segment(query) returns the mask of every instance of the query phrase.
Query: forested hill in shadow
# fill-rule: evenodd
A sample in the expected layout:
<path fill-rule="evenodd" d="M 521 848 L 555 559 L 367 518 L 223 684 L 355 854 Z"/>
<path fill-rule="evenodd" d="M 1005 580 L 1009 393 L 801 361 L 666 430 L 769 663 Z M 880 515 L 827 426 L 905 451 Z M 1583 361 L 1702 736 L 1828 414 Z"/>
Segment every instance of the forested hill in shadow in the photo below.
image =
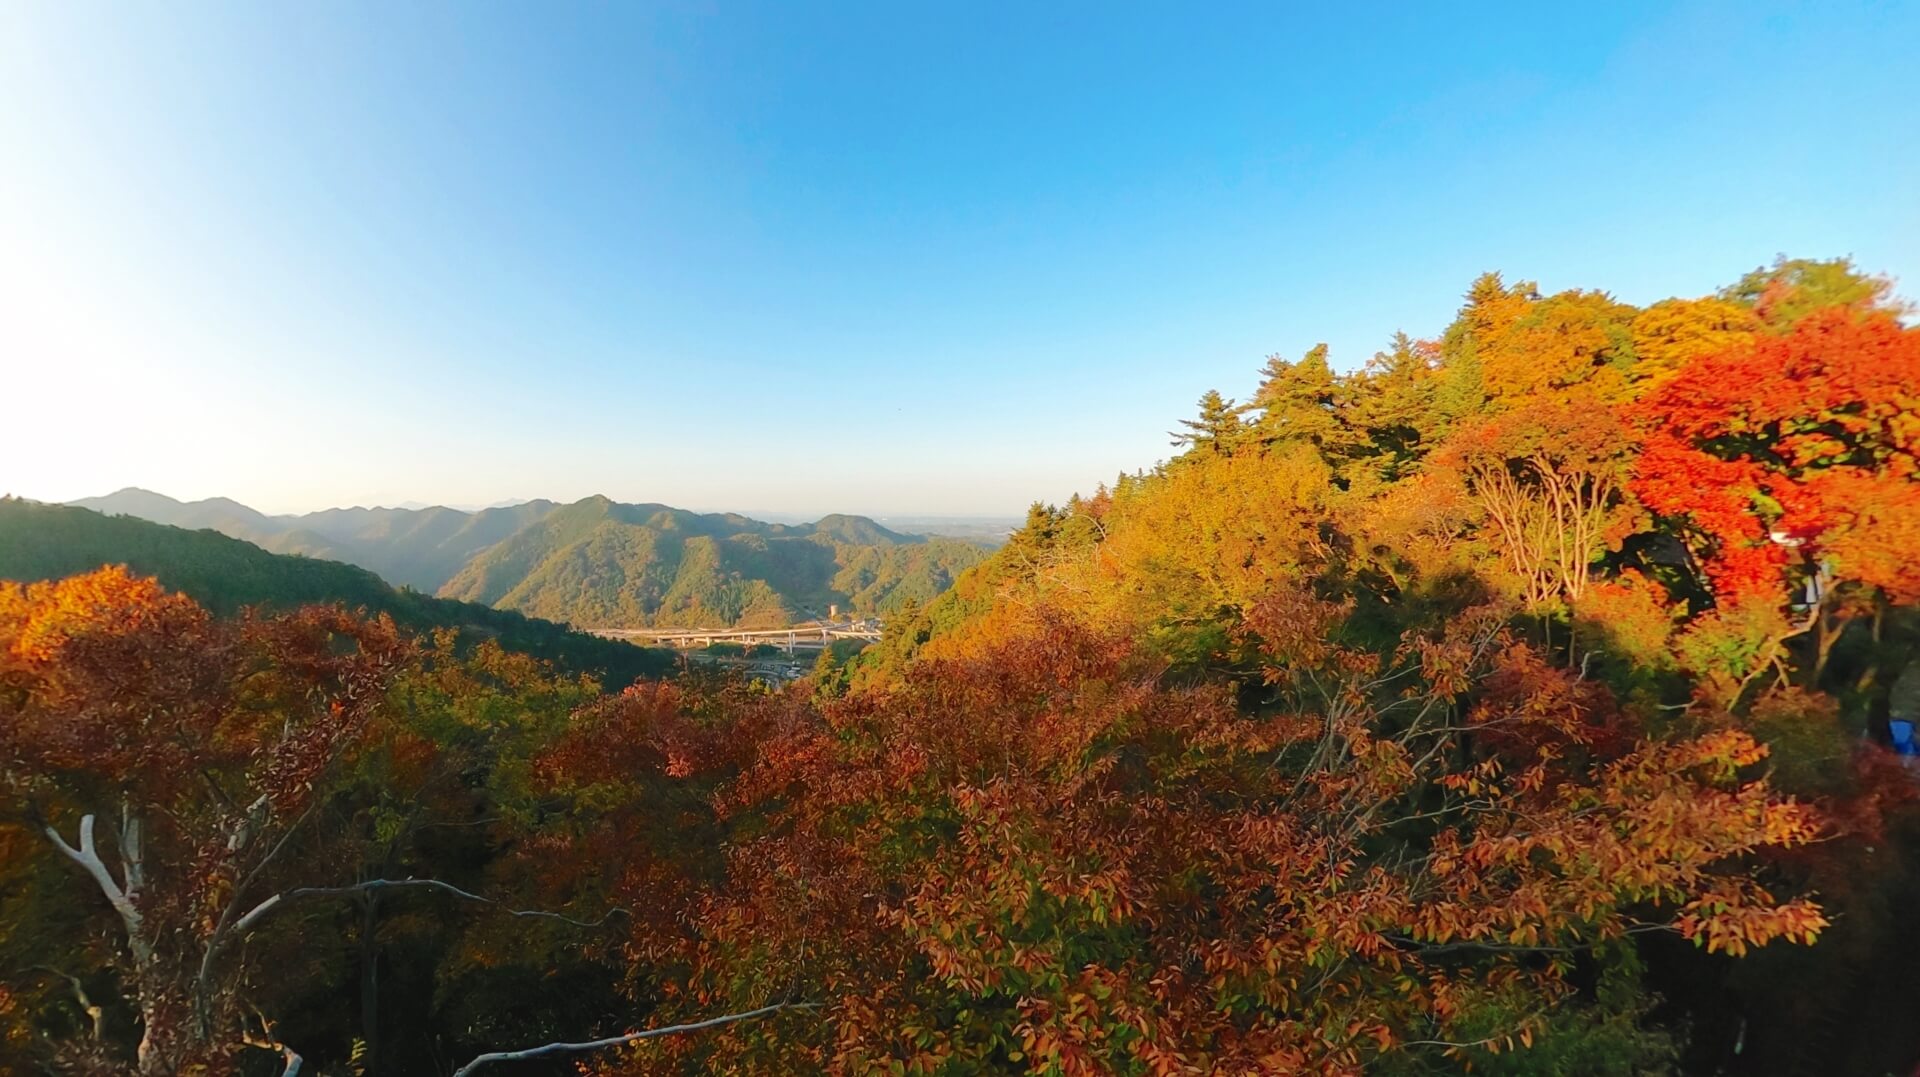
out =
<path fill-rule="evenodd" d="M 230 615 L 243 607 L 262 606 L 283 610 L 314 603 L 333 603 L 391 616 L 401 627 L 415 632 L 454 627 L 470 641 L 493 638 L 506 648 L 549 661 L 562 670 L 592 674 L 614 688 L 644 676 L 658 676 L 671 667 L 670 654 L 569 630 L 564 625 L 510 611 L 393 588 L 367 569 L 323 559 L 270 553 L 251 543 L 206 530 L 188 530 L 127 516 L 108 516 L 82 508 L 0 498 L 0 579 L 25 582 L 55 579 L 119 564 L 190 596 L 216 614 Z"/>
<path fill-rule="evenodd" d="M 569 505 L 539 500 L 470 513 L 445 507 L 332 509 L 300 516 L 269 516 L 225 497 L 185 503 L 144 489 L 130 488 L 74 505 L 181 527 L 212 529 L 272 551 L 345 562 L 370 570 L 396 585 L 587 627 L 634 627 L 657 625 L 769 627 L 826 615 L 833 606 L 857 614 L 880 615 L 909 600 L 923 604 L 945 591 L 956 574 L 984 558 L 984 546 L 959 539 L 900 534 L 864 517 L 836 514 L 798 525 L 766 523 L 736 514 L 701 514 L 658 504 L 623 504 L 597 495 Z"/>
<path fill-rule="evenodd" d="M 441 506 L 422 508 L 353 507 L 328 509 L 300 515 L 268 515 L 231 499 L 219 497 L 187 502 L 131 486 L 104 496 L 69 503 L 110 515 L 121 514 L 189 529 L 211 529 L 279 553 L 292 553 L 360 565 L 393 584 L 433 594 L 472 557 L 559 507 L 554 501 L 538 500 L 470 512 Z"/>

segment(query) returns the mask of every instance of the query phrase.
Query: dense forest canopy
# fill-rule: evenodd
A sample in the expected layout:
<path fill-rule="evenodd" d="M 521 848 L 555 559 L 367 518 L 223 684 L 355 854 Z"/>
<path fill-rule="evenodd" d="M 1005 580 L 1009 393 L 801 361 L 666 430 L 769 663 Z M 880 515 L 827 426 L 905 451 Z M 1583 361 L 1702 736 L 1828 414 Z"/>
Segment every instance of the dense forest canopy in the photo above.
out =
<path fill-rule="evenodd" d="M 1456 320 L 1342 373 L 1324 349 L 1270 360 L 1245 403 L 1211 392 L 1175 435 L 1178 457 L 1031 517 L 1002 550 L 890 620 L 882 644 L 786 689 L 690 674 L 611 692 L 492 642 L 474 648 L 326 604 L 232 616 L 140 576 L 163 561 L 0 589 L 0 968 L 0 1073 L 71 1072 L 648 1073 L 1882 1073 L 1914 1066 L 1920 828 L 1901 725 L 1920 717 L 1920 336 L 1888 284 L 1847 264 L 1781 260 L 1710 296 L 1633 307 L 1599 291 L 1542 292 L 1491 273 L 1472 284 Z M 640 547 L 601 511 L 559 520 L 565 542 Z"/>

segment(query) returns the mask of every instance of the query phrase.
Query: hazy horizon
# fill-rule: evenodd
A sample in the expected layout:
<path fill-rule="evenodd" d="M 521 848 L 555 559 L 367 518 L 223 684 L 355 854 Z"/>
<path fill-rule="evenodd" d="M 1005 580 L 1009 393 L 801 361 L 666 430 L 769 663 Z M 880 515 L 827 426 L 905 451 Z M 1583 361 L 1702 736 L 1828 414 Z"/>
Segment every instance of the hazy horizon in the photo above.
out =
<path fill-rule="evenodd" d="M 596 496 L 604 496 L 616 502 L 631 504 L 667 504 L 654 497 L 619 497 L 598 492 L 577 498 L 530 497 L 506 498 L 483 504 L 411 499 L 395 501 L 364 501 L 277 509 L 220 494 L 191 498 L 179 497 L 166 491 L 128 484 L 111 490 L 61 499 L 42 498 L 10 490 L 0 490 L 0 496 L 18 496 L 50 504 L 70 504 L 135 491 L 159 495 L 187 505 L 222 497 L 269 516 L 296 517 L 334 509 L 394 509 L 415 511 L 433 508 L 445 508 L 468 513 L 520 505 L 541 499 L 565 505 Z M 880 511 L 834 508 L 794 511 L 723 505 L 673 504 L 669 507 L 705 514 L 734 514 L 766 522 L 813 522 L 830 515 L 864 516 L 879 521 L 895 520 L 960 523 L 1017 522 L 1025 516 L 1021 513 L 931 513 Z"/>
<path fill-rule="evenodd" d="M 338 505 L 589 496 L 788 514 L 1017 515 L 1169 456 L 1168 432 L 1210 387 L 1244 399 L 1264 358 L 1329 342 L 1336 368 L 1355 369 L 1398 331 L 1437 334 L 1483 270 L 1560 288 L 1608 288 L 1628 303 L 1705 294 L 1778 255 L 1854 258 L 1862 269 L 1920 282 L 1920 117 L 1886 103 L 1920 99 L 1920 6 L 1628 4 L 1588 10 L 1352 11 L 903 8 L 886 6 L 594 9 L 134 7 L 80 3 L 0 10 L 0 208 L 0 389 L 17 404 L 0 430 L 0 488 L 58 502 L 140 485 L 186 501 L 223 495 L 275 514 Z"/>

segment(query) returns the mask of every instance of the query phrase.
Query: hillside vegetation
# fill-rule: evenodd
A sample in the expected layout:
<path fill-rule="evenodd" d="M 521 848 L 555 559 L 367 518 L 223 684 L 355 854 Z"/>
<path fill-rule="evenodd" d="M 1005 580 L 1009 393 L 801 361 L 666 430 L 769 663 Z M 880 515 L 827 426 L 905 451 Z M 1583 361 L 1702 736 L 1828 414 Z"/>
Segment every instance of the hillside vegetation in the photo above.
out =
<path fill-rule="evenodd" d="M 1758 859 L 1765 892 L 1818 894 L 1830 922 L 1813 952 L 1771 947 L 1741 965 L 1698 966 L 1651 935 L 1640 953 L 1654 964 L 1648 990 L 1671 995 L 1696 1024 L 1689 1068 L 1718 1073 L 1744 1041 L 1740 1072 L 1879 1072 L 1912 1067 L 1920 1036 L 1872 1037 L 1862 1026 L 1904 1021 L 1882 1002 L 1890 984 L 1920 990 L 1901 910 L 1920 900 L 1914 772 L 1893 764 L 1891 719 L 1920 722 L 1920 333 L 1901 322 L 1913 309 L 1845 262 L 1781 261 L 1711 296 L 1633 307 L 1595 290 L 1546 294 L 1491 274 L 1474 282 L 1455 321 L 1427 340 L 1401 336 L 1357 371 L 1336 373 L 1324 348 L 1267 361 L 1245 404 L 1211 391 L 1172 436 L 1181 454 L 1060 506 L 1038 505 L 1004 548 L 928 606 L 889 622 L 886 638 L 855 661 L 850 682 L 880 692 L 926 666 L 982 662 L 1040 625 L 1131 640 L 1179 679 L 1230 682 L 1258 714 L 1386 706 L 1374 695 L 1434 664 L 1433 643 L 1490 614 L 1500 623 L 1483 663 L 1459 670 L 1457 765 L 1485 769 L 1439 780 L 1421 811 L 1472 812 L 1437 789 L 1579 782 L 1633 745 L 1725 734 L 1753 738 L 1744 767 L 1823 811 L 1820 853 Z M 1354 765 L 1374 750 L 1394 769 L 1410 763 L 1403 720 L 1383 718 L 1345 735 Z M 1515 1060 L 1516 1072 L 1616 1072 L 1603 1068 Z M 1720 940 L 1737 954 L 1750 948 L 1736 931 Z"/>

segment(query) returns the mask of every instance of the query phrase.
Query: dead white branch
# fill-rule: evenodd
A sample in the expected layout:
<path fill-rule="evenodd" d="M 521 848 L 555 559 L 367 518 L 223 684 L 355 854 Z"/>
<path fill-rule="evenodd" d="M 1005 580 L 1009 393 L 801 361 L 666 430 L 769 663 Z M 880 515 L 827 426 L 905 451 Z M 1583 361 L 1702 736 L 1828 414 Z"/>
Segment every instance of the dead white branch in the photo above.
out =
<path fill-rule="evenodd" d="M 813 1009 L 817 1003 L 778 1003 L 753 1010 L 716 1017 L 701 1021 L 661 1027 L 598 1040 L 574 1043 L 558 1042 L 522 1050 L 495 1052 L 480 1055 L 456 1071 L 452 1077 L 469 1077 L 481 1067 L 489 1063 L 518 1061 L 560 1054 L 585 1053 L 622 1046 L 648 1039 L 693 1032 L 728 1024 L 768 1016 L 789 1009 Z"/>
<path fill-rule="evenodd" d="M 137 964 L 144 968 L 153 957 L 152 948 L 145 935 L 143 918 L 128 889 L 115 879 L 107 866 L 98 854 L 94 837 L 95 815 L 85 814 L 80 821 L 78 847 L 69 844 L 51 823 L 44 827 L 45 833 L 61 852 L 88 872 L 121 919 L 126 930 L 129 948 Z"/>
<path fill-rule="evenodd" d="M 338 887 L 308 887 L 292 889 L 266 898 L 232 925 L 233 934 L 243 933 L 274 910 L 291 901 L 306 898 L 352 896 L 384 890 L 423 889 L 445 893 L 460 899 L 490 906 L 515 917 L 550 919 L 584 928 L 600 927 L 616 914 L 625 915 L 628 911 L 622 908 L 614 908 L 597 920 L 586 921 L 547 911 L 512 909 L 493 899 L 472 893 L 444 881 L 433 879 L 376 880 Z"/>

